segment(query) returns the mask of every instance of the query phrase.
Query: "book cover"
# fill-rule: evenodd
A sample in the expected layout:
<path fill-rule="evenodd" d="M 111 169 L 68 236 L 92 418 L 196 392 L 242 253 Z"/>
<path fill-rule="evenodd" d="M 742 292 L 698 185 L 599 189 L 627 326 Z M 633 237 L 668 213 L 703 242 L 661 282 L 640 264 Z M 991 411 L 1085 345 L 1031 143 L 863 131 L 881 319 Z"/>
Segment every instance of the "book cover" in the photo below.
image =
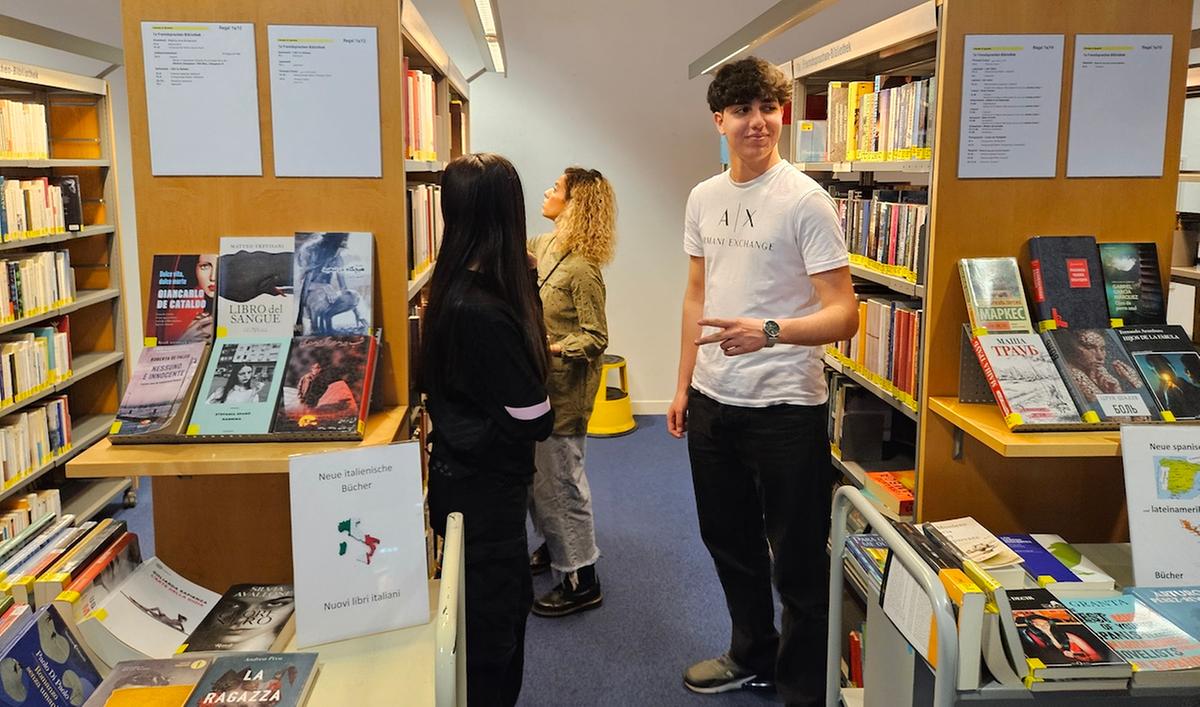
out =
<path fill-rule="evenodd" d="M 183 707 L 194 689 L 212 663 L 212 657 L 200 655 L 162 659 L 126 661 L 114 667 L 83 707 Z"/>
<path fill-rule="evenodd" d="M 299 707 L 303 705 L 317 673 L 317 653 L 263 653 L 259 652 L 217 656 L 212 662 L 187 702 L 185 707 L 207 707 L 220 704 L 238 704 L 269 705 L 281 707 Z"/>
<path fill-rule="evenodd" d="M 869 533 L 859 533 L 847 536 L 847 548 L 862 568 L 878 582 L 881 582 L 889 551 L 886 543 L 879 534 Z"/>
<path fill-rule="evenodd" d="M 1163 288 L 1159 273 L 1157 244 L 1153 242 L 1127 243 L 1109 243 L 1098 243 L 1105 284 L 1105 292 L 1112 325 L 1118 327 L 1130 325 L 1166 325 L 1166 319 Z"/>
<path fill-rule="evenodd" d="M 1153 673 L 1176 673 L 1189 670 L 1190 684 L 1200 685 L 1200 642 L 1160 615 L 1133 596 L 1127 594 L 1114 597 L 1074 599 L 1064 599 L 1063 604 L 1085 625 L 1104 640 L 1111 649 L 1133 666 L 1135 683 L 1144 684 L 1163 683 Z"/>
<path fill-rule="evenodd" d="M 904 485 L 900 478 L 893 473 L 884 471 L 885 472 L 866 472 L 866 485 L 874 497 L 880 500 L 894 513 L 901 515 L 913 515 L 915 499 L 911 490 Z"/>
<path fill-rule="evenodd" d="M 1113 421 L 1118 422 L 1144 422 L 1160 419 L 1160 413 L 1157 402 L 1145 384 L 1115 330 L 1070 328 L 1052 330 L 1042 333 L 1047 349 L 1085 422 Z"/>
<path fill-rule="evenodd" d="M 1115 580 L 1109 575 L 1103 571 L 1071 544 L 1067 543 L 1062 537 L 1054 534 L 1031 534 L 1032 538 L 1046 549 L 1075 575 L 1086 588 L 1098 591 L 1111 590 L 1115 588 Z"/>
<path fill-rule="evenodd" d="M 1127 512 L 1132 549 L 1134 586 L 1200 586 L 1200 437 L 1195 428 L 1181 425 L 1122 425 L 1120 435 Z"/>
<path fill-rule="evenodd" d="M 247 434 L 264 434 L 269 432 L 291 339 L 264 340 L 220 339 L 215 342 L 187 429 L 188 435 Z"/>
<path fill-rule="evenodd" d="M 1195 639 L 1200 640 L 1200 586 L 1160 587 L 1126 587 L 1125 592 L 1134 596 Z"/>
<path fill-rule="evenodd" d="M 215 334 L 218 256 L 214 254 L 182 254 L 168 255 L 156 254 L 153 258 L 145 330 L 148 346 L 211 341 Z"/>
<path fill-rule="evenodd" d="M 968 516 L 960 518 L 922 524 L 926 532 L 931 528 L 941 536 L 933 538 L 938 541 L 944 539 L 955 548 L 962 559 L 970 560 L 978 564 L 985 570 L 1015 565 L 1021 563 L 1021 558 L 999 539 L 973 518 Z"/>
<path fill-rule="evenodd" d="M 80 629 L 95 619 L 113 637 L 144 657 L 159 658 L 169 657 L 217 601 L 219 595 L 182 577 L 155 557 L 147 560 L 101 602 L 99 607 L 81 622 Z M 98 641 L 93 641 L 85 631 L 85 640 L 109 663 L 109 658 Z"/>
<path fill-rule="evenodd" d="M 1157 327 L 1126 327 L 1116 330 L 1122 343 L 1136 365 L 1143 380 L 1163 412 L 1164 419 L 1175 420 L 1200 419 L 1200 355 L 1181 326 L 1174 325 Z"/>
<path fill-rule="evenodd" d="M 101 603 L 106 597 L 141 565 L 142 561 L 139 542 L 136 534 L 127 532 L 86 568 L 55 598 L 54 602 L 69 626 L 74 626 Z"/>
<path fill-rule="evenodd" d="M 143 349 L 134 368 L 119 407 L 112 430 L 113 436 L 135 436 L 155 432 L 181 432 L 188 411 L 183 409 L 189 401 L 192 380 L 196 376 L 205 351 L 204 342 L 169 346 L 156 346 Z"/>
<path fill-rule="evenodd" d="M 52 602 L 67 584 L 110 546 L 126 534 L 126 521 L 122 520 L 103 519 L 83 538 L 75 544 L 52 565 L 34 582 L 33 591 L 37 606 L 43 606 Z"/>
<path fill-rule="evenodd" d="M 1036 333 L 984 335 L 972 338 L 972 344 L 993 394 L 1009 427 L 1025 424 L 1073 423 L 1082 419 L 1041 338 Z"/>
<path fill-rule="evenodd" d="M 1016 259 L 1011 257 L 995 258 L 968 258 L 959 260 L 959 270 L 972 331 L 977 335 L 981 333 L 1027 333 L 1034 332 Z"/>
<path fill-rule="evenodd" d="M 1104 290 L 1103 276 L 1095 238 L 1091 236 L 1036 236 L 1028 240 L 1028 253 L 1032 278 L 1033 305 L 1040 330 L 1059 328 L 1103 328 L 1110 325 Z"/>
<path fill-rule="evenodd" d="M 50 177 L 50 183 L 60 188 L 61 192 L 64 226 L 67 232 L 77 232 L 82 230 L 83 220 L 83 201 L 80 188 L 80 177 L 76 174 L 57 177 Z"/>
<path fill-rule="evenodd" d="M 1007 595 L 1012 619 L 1015 624 L 1025 659 L 1030 662 L 1031 673 L 1034 678 L 1065 679 L 1097 677 L 1128 677 L 1131 672 L 1130 665 L 1119 656 L 1098 636 L 1046 589 L 1028 589 L 1021 591 L 1009 591 Z"/>
<path fill-rule="evenodd" d="M 293 236 L 251 236 L 247 237 L 221 237 L 220 244 L 217 319 L 217 337 L 292 337 L 296 316 L 293 273 Z"/>
<path fill-rule="evenodd" d="M 55 607 L 48 606 L 36 612 L 31 623 L 0 653 L 0 702 L 9 707 L 68 707 L 82 704 L 101 682 L 101 677 L 77 641 L 67 630 Z"/>
<path fill-rule="evenodd" d="M 1035 582 L 1042 586 L 1053 583 L 1079 583 L 1080 579 L 1052 554 L 1027 534 L 999 534 L 998 538 L 1019 556 L 1026 573 Z"/>
<path fill-rule="evenodd" d="M 368 335 L 347 335 L 343 336 L 309 336 L 294 338 L 284 371 L 280 400 L 272 432 L 329 432 L 362 433 L 367 414 L 377 352 L 375 339 Z"/>
<path fill-rule="evenodd" d="M 291 584 L 262 585 L 258 584 L 238 584 L 232 586 L 219 599 L 200 623 L 181 643 L 180 652 L 229 651 L 265 651 L 282 649 L 294 633 L 293 617 L 295 606 L 294 590 Z"/>
<path fill-rule="evenodd" d="M 372 329 L 373 283 L 373 235 L 368 232 L 298 232 L 295 236 L 294 269 L 298 304 L 296 335 L 369 335 Z"/>

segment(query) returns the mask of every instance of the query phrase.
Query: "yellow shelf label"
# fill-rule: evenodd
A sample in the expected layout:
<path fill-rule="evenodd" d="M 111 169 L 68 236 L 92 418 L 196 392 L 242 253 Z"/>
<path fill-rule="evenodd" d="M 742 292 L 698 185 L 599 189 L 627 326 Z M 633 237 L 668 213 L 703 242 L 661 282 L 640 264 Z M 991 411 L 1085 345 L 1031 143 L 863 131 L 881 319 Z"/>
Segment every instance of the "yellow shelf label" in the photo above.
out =
<path fill-rule="evenodd" d="M 115 420 L 110 427 L 110 431 L 109 434 L 118 434 L 122 426 L 122 422 L 119 420 Z"/>

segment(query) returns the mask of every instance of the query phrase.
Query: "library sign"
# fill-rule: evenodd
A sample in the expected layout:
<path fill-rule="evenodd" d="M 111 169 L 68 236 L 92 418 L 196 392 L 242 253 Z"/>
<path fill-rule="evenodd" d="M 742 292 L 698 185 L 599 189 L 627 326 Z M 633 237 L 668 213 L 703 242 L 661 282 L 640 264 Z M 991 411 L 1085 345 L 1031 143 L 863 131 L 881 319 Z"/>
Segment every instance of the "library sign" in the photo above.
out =
<path fill-rule="evenodd" d="M 933 33 L 937 31 L 935 2 L 930 0 L 884 21 L 800 56 L 793 61 L 793 71 L 797 79 L 895 45 L 899 41 Z"/>

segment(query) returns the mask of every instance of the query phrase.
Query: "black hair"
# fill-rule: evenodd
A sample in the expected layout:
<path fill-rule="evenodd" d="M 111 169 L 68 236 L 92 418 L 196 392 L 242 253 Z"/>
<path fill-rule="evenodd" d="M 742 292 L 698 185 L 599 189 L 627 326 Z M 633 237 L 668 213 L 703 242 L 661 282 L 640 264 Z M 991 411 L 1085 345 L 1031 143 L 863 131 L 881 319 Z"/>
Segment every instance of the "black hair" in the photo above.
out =
<path fill-rule="evenodd" d="M 423 391 L 429 393 L 441 389 L 447 362 L 457 360 L 461 352 L 455 350 L 454 327 L 472 281 L 497 297 L 511 309 L 521 329 L 529 355 L 539 376 L 544 378 L 548 369 L 548 355 L 544 323 L 526 248 L 526 225 L 523 192 L 519 176 L 511 162 L 492 152 L 460 156 L 448 165 L 442 177 L 443 240 L 431 280 L 429 302 L 426 313 L 418 380 Z"/>
<path fill-rule="evenodd" d="M 781 70 L 759 57 L 750 56 L 721 66 L 708 88 L 707 95 L 708 106 L 712 112 L 719 113 L 730 106 L 750 103 L 756 100 L 773 100 L 782 106 L 790 100 L 792 90 L 790 83 Z"/>

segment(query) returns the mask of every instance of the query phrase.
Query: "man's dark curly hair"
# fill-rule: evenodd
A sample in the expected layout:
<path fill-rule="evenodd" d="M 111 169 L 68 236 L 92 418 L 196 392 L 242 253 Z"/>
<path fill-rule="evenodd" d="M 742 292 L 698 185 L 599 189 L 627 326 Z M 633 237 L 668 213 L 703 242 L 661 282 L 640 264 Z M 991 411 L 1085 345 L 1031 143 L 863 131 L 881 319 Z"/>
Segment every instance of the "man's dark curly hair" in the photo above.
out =
<path fill-rule="evenodd" d="M 791 98 L 791 84 L 780 70 L 768 62 L 758 57 L 751 56 L 723 65 L 717 72 L 707 91 L 707 102 L 712 112 L 719 113 L 729 106 L 750 103 L 755 100 L 776 100 L 781 106 Z"/>

